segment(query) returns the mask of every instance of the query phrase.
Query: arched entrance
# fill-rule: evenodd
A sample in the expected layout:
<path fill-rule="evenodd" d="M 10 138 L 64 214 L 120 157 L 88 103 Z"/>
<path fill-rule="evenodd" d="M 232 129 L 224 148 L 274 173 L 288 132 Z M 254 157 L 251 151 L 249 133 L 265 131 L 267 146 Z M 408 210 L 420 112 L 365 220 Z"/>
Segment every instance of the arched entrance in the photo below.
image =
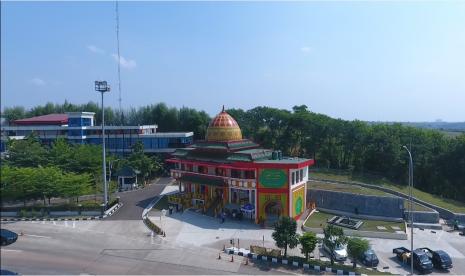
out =
<path fill-rule="evenodd" d="M 271 224 L 278 220 L 279 218 L 282 214 L 282 206 L 281 202 L 277 201 L 270 201 L 265 204 L 265 212 L 267 224 Z"/>

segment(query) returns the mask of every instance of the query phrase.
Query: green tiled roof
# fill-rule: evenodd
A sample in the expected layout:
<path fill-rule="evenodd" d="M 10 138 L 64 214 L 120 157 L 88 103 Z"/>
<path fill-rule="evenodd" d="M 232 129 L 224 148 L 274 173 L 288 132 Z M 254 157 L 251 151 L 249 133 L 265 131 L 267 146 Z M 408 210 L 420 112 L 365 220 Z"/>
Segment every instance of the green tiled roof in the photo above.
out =
<path fill-rule="evenodd" d="M 272 159 L 271 159 L 256 161 L 256 163 L 272 163 L 289 164 L 296 164 L 304 162 L 310 160 L 310 159 L 301 158 L 293 157 L 284 157 L 286 158 L 274 160 Z"/>
<path fill-rule="evenodd" d="M 191 182 L 195 183 L 208 185 L 215 186 L 224 186 L 226 185 L 223 179 L 219 178 L 203 177 L 205 176 L 185 174 L 179 179 L 182 181 Z"/>
<path fill-rule="evenodd" d="M 248 162 L 252 161 L 249 155 L 244 154 L 240 154 L 234 153 L 236 154 L 233 154 L 228 157 L 227 158 L 228 161 L 235 161 Z"/>

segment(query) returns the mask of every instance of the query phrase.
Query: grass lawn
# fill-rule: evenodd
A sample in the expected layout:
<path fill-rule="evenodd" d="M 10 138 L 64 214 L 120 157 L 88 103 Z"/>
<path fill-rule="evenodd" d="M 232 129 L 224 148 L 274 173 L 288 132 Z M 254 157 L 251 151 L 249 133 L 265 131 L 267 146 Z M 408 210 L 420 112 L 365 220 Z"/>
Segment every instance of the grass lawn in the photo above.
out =
<path fill-rule="evenodd" d="M 162 196 L 160 200 L 154 205 L 152 209 L 155 210 L 161 211 L 163 209 L 168 210 L 169 205 L 168 202 L 168 197 L 166 196 Z"/>
<path fill-rule="evenodd" d="M 331 180 L 348 181 L 354 181 L 382 186 L 397 191 L 408 194 L 409 189 L 407 185 L 400 185 L 389 181 L 384 178 L 378 177 L 372 177 L 352 175 L 342 173 L 340 174 L 337 173 L 323 172 L 318 171 L 318 172 L 311 171 L 309 176 L 314 178 Z M 421 191 L 413 187 L 413 194 L 416 198 L 447 209 L 453 212 L 465 213 L 465 203 L 449 199 L 447 199 Z"/>
<path fill-rule="evenodd" d="M 364 222 L 359 229 L 361 231 L 370 231 L 385 232 L 389 232 L 393 233 L 397 230 L 392 229 L 391 226 L 396 226 L 400 228 L 400 230 L 405 231 L 405 224 L 402 222 L 391 222 L 375 220 L 361 220 Z M 313 228 L 323 228 L 327 225 L 326 221 L 336 215 L 323 212 L 314 212 L 307 220 L 305 223 L 305 226 Z M 386 227 L 386 230 L 381 230 L 377 229 L 377 226 L 382 226 Z M 342 229 L 348 229 L 347 227 Z"/>

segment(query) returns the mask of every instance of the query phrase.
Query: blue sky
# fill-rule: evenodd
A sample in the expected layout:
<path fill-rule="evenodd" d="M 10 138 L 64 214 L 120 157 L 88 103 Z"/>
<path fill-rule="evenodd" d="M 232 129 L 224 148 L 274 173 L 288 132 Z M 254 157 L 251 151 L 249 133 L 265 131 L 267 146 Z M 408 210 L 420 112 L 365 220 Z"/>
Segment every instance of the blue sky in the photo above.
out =
<path fill-rule="evenodd" d="M 224 104 L 228 108 L 250 108 L 261 105 L 290 109 L 295 105 L 305 104 L 313 111 L 345 119 L 392 121 L 429 121 L 439 119 L 447 121 L 465 121 L 465 2 L 443 2 L 236 2 L 120 2 L 120 32 L 122 91 L 123 107 L 138 106 L 160 102 L 179 107 L 186 106 L 204 110 L 214 116 Z M 106 103 L 118 107 L 116 43 L 114 2 L 2 2 L 1 27 L 1 73 L 2 107 L 20 105 L 31 107 L 48 101 L 62 103 L 65 99 L 75 103 L 100 100 L 98 94 L 93 91 L 93 80 L 108 79 L 114 90 L 106 96 Z"/>

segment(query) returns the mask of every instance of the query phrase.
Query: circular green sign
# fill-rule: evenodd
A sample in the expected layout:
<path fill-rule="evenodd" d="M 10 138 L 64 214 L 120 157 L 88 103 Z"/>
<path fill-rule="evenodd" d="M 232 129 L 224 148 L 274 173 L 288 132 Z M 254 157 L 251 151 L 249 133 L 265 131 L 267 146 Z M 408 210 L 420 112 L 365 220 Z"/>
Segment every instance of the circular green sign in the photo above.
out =
<path fill-rule="evenodd" d="M 259 179 L 261 185 L 267 188 L 280 188 L 287 184 L 287 176 L 284 170 L 276 169 L 265 169 L 261 171 L 261 173 Z"/>

